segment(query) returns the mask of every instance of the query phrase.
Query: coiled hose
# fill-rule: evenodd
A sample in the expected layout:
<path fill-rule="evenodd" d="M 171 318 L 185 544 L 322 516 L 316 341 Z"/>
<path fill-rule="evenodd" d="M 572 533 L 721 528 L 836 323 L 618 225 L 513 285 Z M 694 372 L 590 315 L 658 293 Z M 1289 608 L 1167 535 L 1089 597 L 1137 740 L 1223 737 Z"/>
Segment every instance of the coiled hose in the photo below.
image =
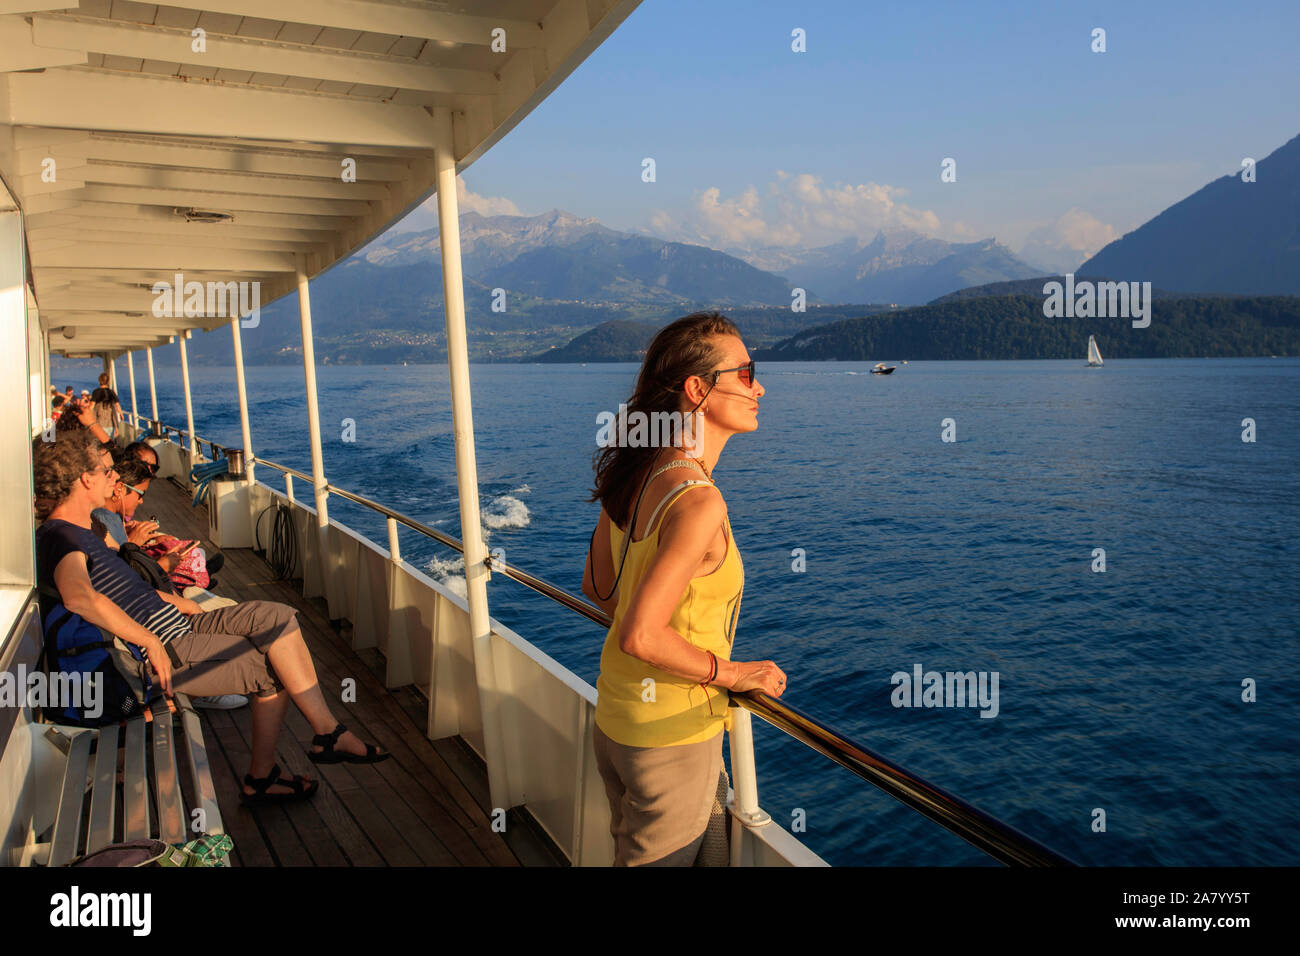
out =
<path fill-rule="evenodd" d="M 222 457 L 208 463 L 195 465 L 191 469 L 189 475 L 190 482 L 197 485 L 191 506 L 196 507 L 202 502 L 206 502 L 208 495 L 208 484 L 214 478 L 227 473 L 228 469 L 226 459 Z"/>
<path fill-rule="evenodd" d="M 266 550 L 265 559 L 277 580 L 287 580 L 291 578 L 297 563 L 296 537 L 291 508 L 276 500 L 260 513 L 254 525 L 255 541 L 255 549 L 261 550 L 260 535 L 261 518 L 274 509 L 270 536 Z"/>

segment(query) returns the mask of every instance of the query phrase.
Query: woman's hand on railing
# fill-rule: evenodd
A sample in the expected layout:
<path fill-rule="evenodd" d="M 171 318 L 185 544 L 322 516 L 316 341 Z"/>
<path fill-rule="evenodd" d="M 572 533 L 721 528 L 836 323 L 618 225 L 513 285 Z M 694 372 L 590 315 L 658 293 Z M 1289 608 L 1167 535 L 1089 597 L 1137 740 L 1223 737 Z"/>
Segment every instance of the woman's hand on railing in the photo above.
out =
<path fill-rule="evenodd" d="M 752 662 L 731 662 L 735 675 L 727 686 L 733 691 L 739 693 L 754 690 L 760 691 L 774 698 L 780 697 L 786 688 L 786 675 L 772 660 Z"/>

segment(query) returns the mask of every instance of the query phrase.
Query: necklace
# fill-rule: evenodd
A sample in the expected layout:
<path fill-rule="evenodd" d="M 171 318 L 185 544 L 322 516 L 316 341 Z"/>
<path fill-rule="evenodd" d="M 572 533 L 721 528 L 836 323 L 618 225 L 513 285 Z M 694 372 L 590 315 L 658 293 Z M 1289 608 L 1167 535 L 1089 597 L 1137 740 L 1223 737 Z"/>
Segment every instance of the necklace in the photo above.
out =
<path fill-rule="evenodd" d="M 687 467 L 692 463 L 698 464 L 705 474 L 707 479 L 712 483 L 716 484 L 712 478 L 710 471 L 703 461 L 702 457 L 696 457 L 688 456 L 685 458 L 672 460 L 654 473 L 657 474 L 669 468 L 678 466 Z"/>

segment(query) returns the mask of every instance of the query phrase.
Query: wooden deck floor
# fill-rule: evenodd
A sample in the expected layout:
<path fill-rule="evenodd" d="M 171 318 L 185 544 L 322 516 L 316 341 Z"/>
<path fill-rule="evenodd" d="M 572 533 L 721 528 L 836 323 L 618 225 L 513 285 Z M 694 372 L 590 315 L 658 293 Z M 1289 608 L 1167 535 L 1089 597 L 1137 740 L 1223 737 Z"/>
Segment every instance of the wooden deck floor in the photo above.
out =
<path fill-rule="evenodd" d="M 486 773 L 479 759 L 457 738 L 433 742 L 423 735 L 427 702 L 412 688 L 390 691 L 382 684 L 383 662 L 376 651 L 366 651 L 369 661 L 356 653 L 329 622 L 323 601 L 303 599 L 297 582 L 275 581 L 266 562 L 250 549 L 226 550 L 215 593 L 237 600 L 274 600 L 294 606 L 332 710 L 357 736 L 385 747 L 394 757 L 377 765 L 313 765 L 307 758 L 312 729 L 292 706 L 276 752 L 283 773 L 302 773 L 322 781 L 312 800 L 281 807 L 246 808 L 239 801 L 240 782 L 248 769 L 251 733 L 248 707 L 233 711 L 200 710 L 221 813 L 235 848 L 232 862 L 245 866 L 454 866 L 554 865 L 562 862 L 524 813 L 510 812 L 505 836 L 491 829 Z M 189 496 L 169 481 L 154 480 L 137 515 L 156 515 L 164 532 L 186 539 L 199 538 L 211 555 L 206 507 L 191 508 Z M 356 679 L 356 703 L 340 703 L 342 680 Z"/>

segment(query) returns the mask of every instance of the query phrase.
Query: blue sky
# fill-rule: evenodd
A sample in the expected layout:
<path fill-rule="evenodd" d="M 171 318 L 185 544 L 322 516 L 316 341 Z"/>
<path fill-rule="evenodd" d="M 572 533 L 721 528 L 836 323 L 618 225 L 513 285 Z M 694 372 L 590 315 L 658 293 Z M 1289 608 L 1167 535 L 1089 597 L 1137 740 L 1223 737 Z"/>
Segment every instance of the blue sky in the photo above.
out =
<path fill-rule="evenodd" d="M 886 3 L 647 0 L 550 98 L 464 175 L 469 208 L 537 214 L 556 207 L 621 228 L 738 249 L 765 244 L 815 246 L 854 233 L 868 239 L 880 225 L 903 225 L 953 240 L 995 236 L 1016 250 L 1033 241 L 1094 251 L 1220 175 L 1236 171 L 1243 157 L 1261 158 L 1300 132 L 1300 5 L 1293 1 L 1230 5 L 1195 2 Z M 956 159 L 957 182 L 940 183 L 940 162 Z M 641 182 L 641 159 L 657 161 L 657 183 Z M 791 52 L 791 29 L 806 30 L 807 53 Z M 1106 29 L 1106 53 L 1090 51 L 1094 27 Z"/>

